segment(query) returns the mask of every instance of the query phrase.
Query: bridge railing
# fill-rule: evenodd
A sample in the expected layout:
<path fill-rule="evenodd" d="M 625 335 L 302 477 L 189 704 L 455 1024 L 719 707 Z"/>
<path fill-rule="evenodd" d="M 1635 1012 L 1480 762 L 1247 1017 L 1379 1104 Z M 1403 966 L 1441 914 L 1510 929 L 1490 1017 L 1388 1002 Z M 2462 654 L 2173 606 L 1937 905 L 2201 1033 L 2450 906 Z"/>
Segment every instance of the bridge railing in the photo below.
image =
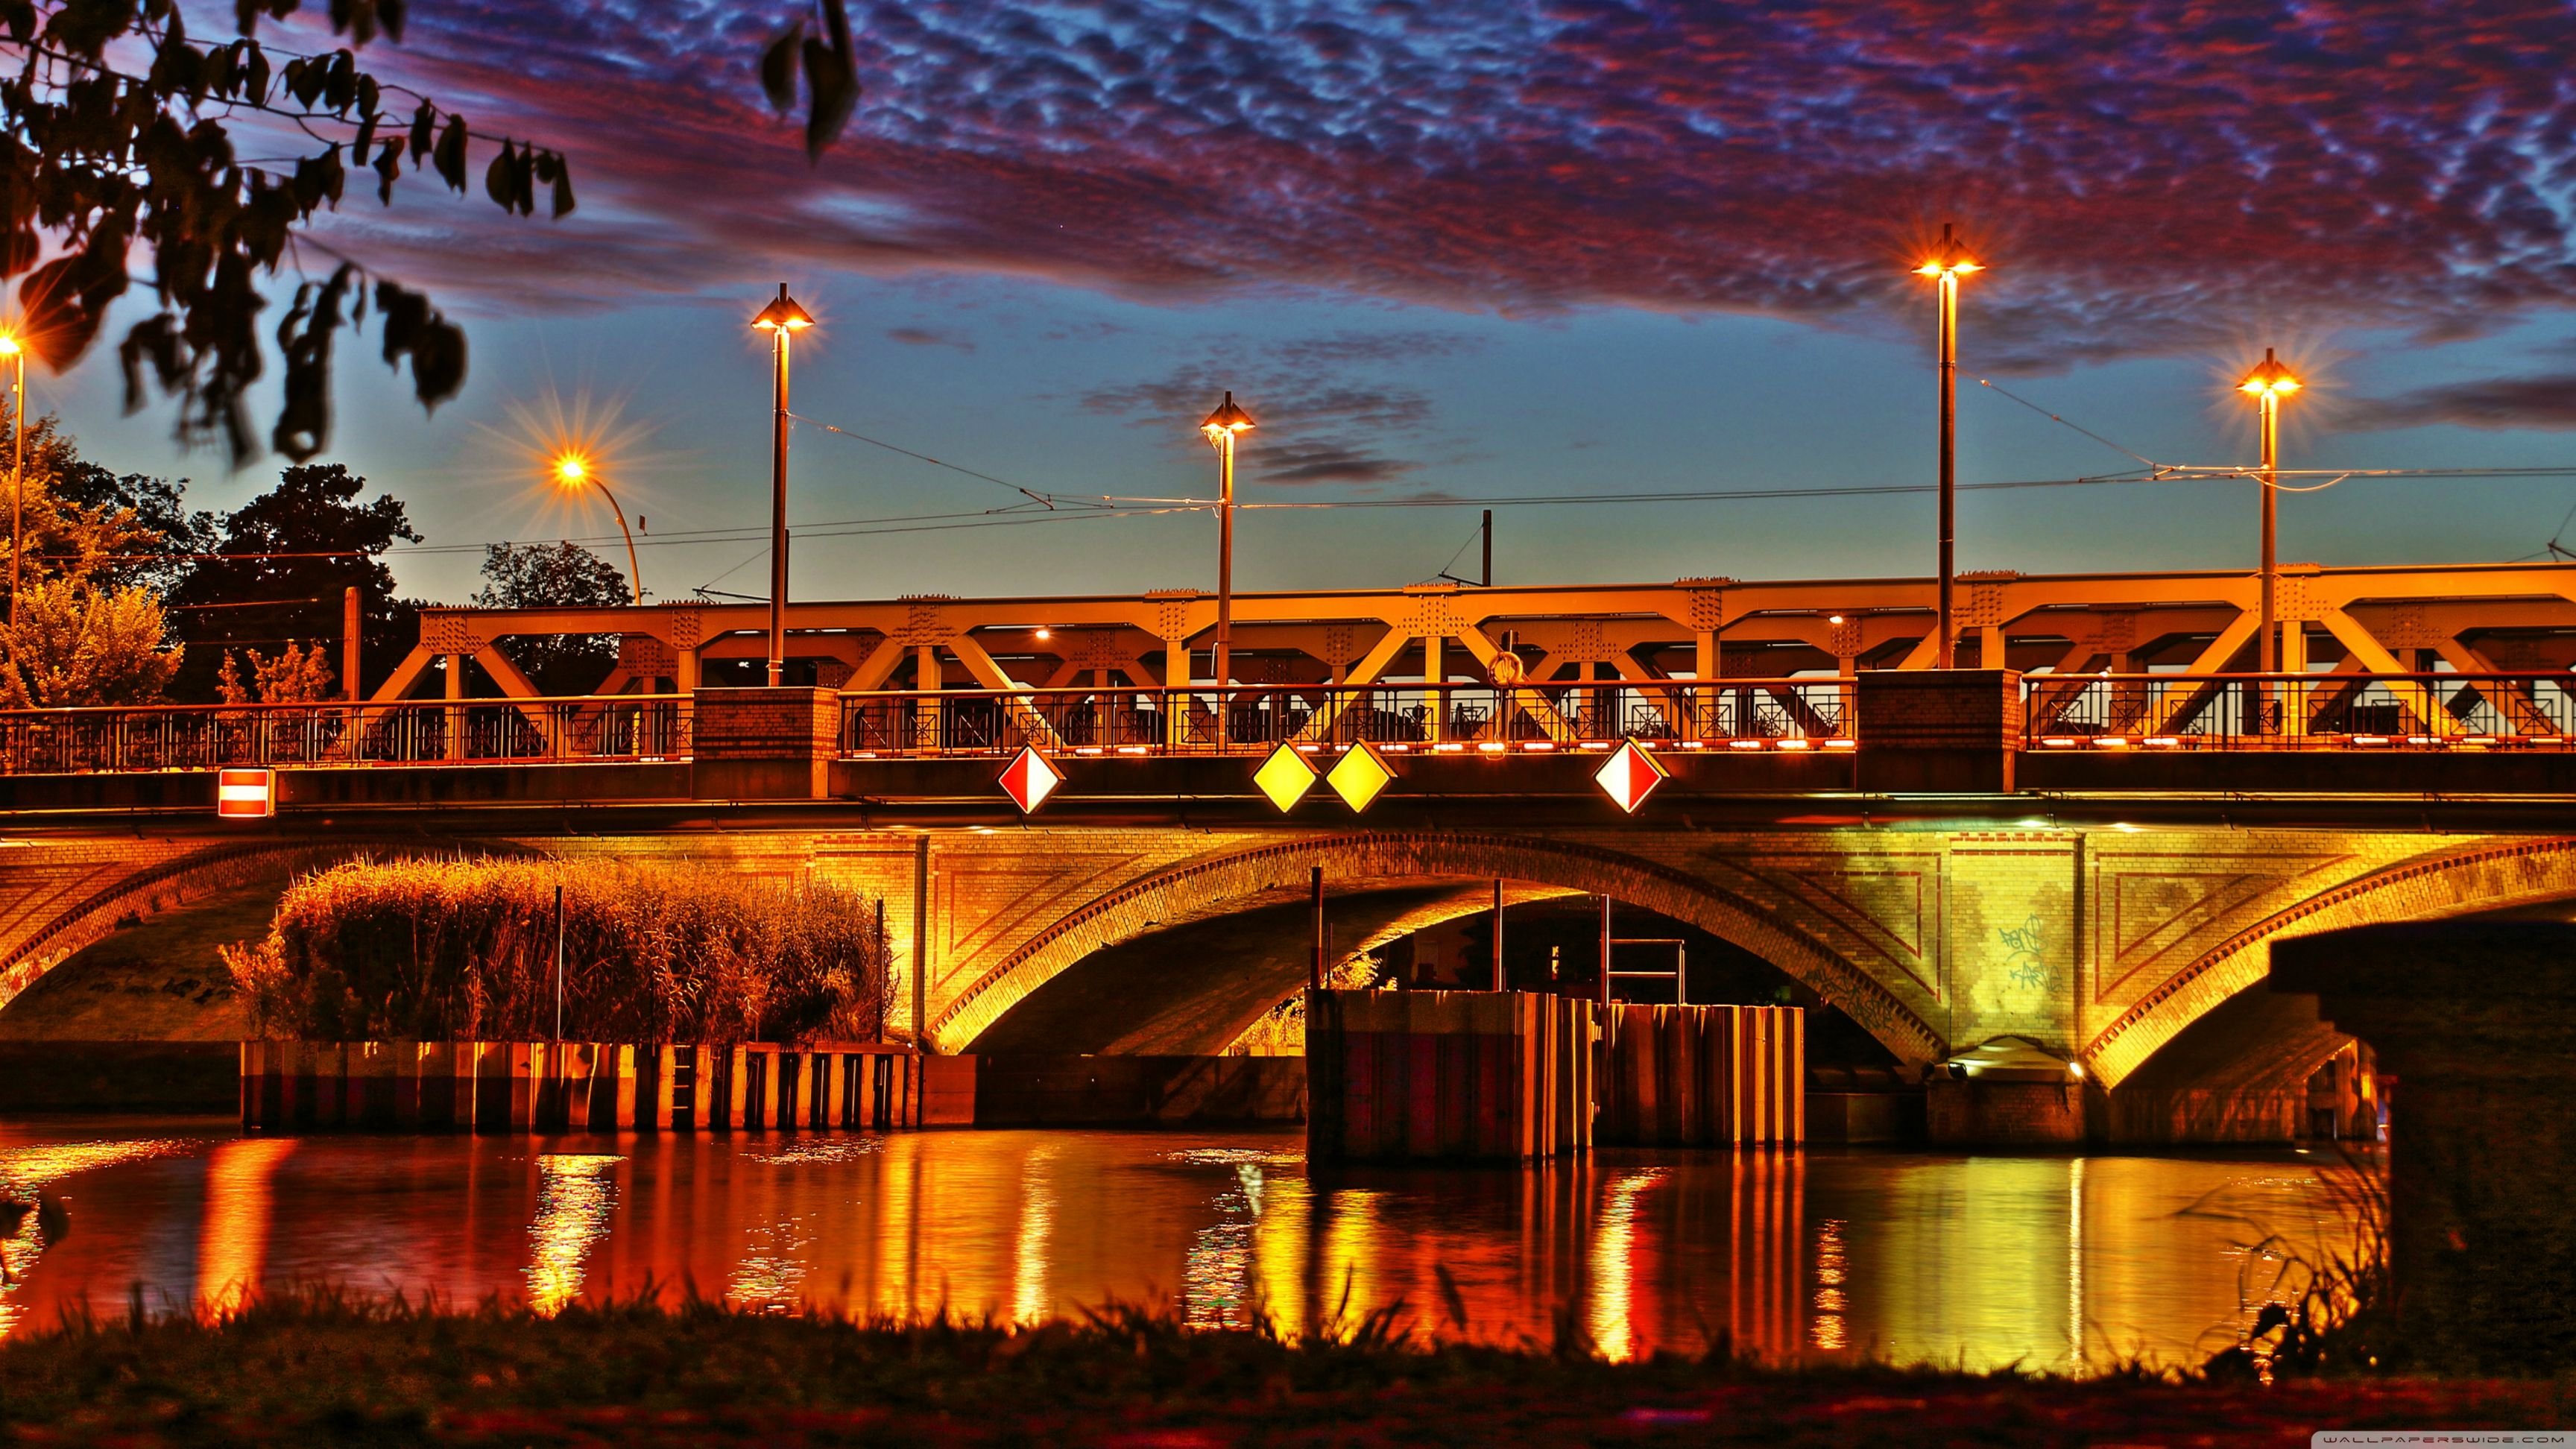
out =
<path fill-rule="evenodd" d="M 1168 688 L 1104 687 L 1043 690 L 850 693 L 843 695 L 841 749 L 851 757 L 1008 755 L 1024 747 L 1131 756 L 1262 754 L 1282 743 L 1344 745 L 1363 741 L 1392 750 L 1547 750 L 1630 739 L 1653 743 L 1848 748 L 1853 724 L 1853 684 L 1848 678 L 1725 681 L 1335 686 L 1315 685 Z"/>
<path fill-rule="evenodd" d="M 2026 746 L 2035 749 L 2325 750 L 2329 749 L 2576 748 L 2576 674 L 2428 673 L 2400 675 L 2351 673 L 2190 676 L 2166 674 L 2028 675 L 2021 681 L 2026 709 Z"/>
<path fill-rule="evenodd" d="M 253 767 L 292 767 L 436 764 L 510 765 L 686 759 L 690 753 L 690 713 L 677 696 L 601 696 L 589 697 L 348 704 L 175 705 L 0 712 L 0 772 L 12 775 Z"/>

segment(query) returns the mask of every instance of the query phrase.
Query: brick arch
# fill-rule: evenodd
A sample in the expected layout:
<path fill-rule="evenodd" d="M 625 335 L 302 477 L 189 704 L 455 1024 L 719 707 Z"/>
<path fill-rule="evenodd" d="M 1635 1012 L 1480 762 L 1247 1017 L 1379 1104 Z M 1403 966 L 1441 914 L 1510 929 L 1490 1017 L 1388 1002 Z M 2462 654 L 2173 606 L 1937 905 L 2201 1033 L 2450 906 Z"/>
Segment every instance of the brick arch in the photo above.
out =
<path fill-rule="evenodd" d="M 1945 1040 L 1883 985 L 1831 948 L 1757 905 L 1702 878 L 1627 854 L 1563 840 L 1503 835 L 1418 831 L 1317 836 L 1207 857 L 1142 876 L 1077 908 L 1028 940 L 960 992 L 929 1024 L 930 1039 L 940 1050 L 961 1050 L 1012 1005 L 1093 952 L 1167 924 L 1292 898 L 1306 888 L 1310 867 L 1323 865 L 1328 880 L 1505 879 L 1616 898 L 1682 920 L 1759 955 L 1852 1017 L 1906 1063 L 1926 1063 L 1947 1054 Z"/>
<path fill-rule="evenodd" d="M 0 951 L 0 1011 L 58 966 L 128 923 L 187 908 L 212 895 L 270 878 L 287 877 L 365 856 L 419 851 L 419 840 L 367 839 L 326 843 L 235 842 L 178 855 L 126 874 L 60 910 Z M 462 841 L 455 848 L 510 854 L 526 853 L 526 847 L 501 841 Z"/>
<path fill-rule="evenodd" d="M 2576 836 L 2482 843 L 2462 850 L 2417 857 L 2356 877 L 2264 919 L 2221 942 L 2127 1010 L 2094 1038 L 2079 1057 L 2105 1088 L 2116 1087 L 2191 1022 L 2242 991 L 2259 987 L 2268 975 L 2272 941 L 2355 925 L 2425 920 L 2576 899 Z"/>

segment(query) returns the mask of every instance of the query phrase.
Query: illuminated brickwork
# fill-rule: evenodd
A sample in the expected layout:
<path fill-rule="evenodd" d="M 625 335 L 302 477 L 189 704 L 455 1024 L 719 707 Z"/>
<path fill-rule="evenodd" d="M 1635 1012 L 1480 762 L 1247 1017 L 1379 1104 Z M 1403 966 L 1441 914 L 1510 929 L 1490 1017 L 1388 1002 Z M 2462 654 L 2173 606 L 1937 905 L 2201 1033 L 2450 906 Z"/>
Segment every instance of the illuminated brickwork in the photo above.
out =
<path fill-rule="evenodd" d="M 2179 1030 L 2263 977 L 2272 939 L 2363 921 L 2406 920 L 2576 898 L 2576 839 L 2339 831 L 2053 829 L 2032 828 L 1697 830 L 1633 826 L 1531 833 L 1081 826 L 929 830 L 902 830 L 676 829 L 660 834 L 508 835 L 445 841 L 434 848 L 693 860 L 715 870 L 787 876 L 811 872 L 882 898 L 895 965 L 893 1028 L 909 1036 L 915 1003 L 934 1047 L 962 1050 L 1036 989 L 1102 949 L 1170 927 L 1301 899 L 1316 864 L 1336 892 L 1507 879 L 1532 892 L 1602 893 L 1701 927 L 1763 957 L 1845 1010 L 1905 1061 L 1924 1063 L 1999 1035 L 2021 1035 L 2082 1062 L 2095 1083 L 2115 1087 Z M 254 844 L 191 832 L 35 836 L 0 853 L 0 1006 L 65 957 L 126 921 L 185 906 L 206 893 L 354 854 L 424 848 L 416 839 L 296 838 L 289 827 Z M 928 908 L 916 932 L 916 893 Z"/>

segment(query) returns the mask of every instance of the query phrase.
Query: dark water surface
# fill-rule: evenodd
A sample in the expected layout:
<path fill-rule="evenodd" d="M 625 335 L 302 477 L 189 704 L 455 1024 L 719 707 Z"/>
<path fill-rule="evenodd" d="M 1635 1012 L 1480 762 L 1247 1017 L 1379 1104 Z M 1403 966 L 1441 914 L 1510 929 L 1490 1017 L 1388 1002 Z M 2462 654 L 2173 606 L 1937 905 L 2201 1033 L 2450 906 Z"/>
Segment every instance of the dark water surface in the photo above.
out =
<path fill-rule="evenodd" d="M 119 1312 L 134 1284 L 154 1307 L 234 1301 L 246 1285 L 324 1281 L 472 1301 L 497 1293 L 548 1305 L 683 1281 L 742 1306 L 831 1303 L 855 1312 L 963 1311 L 1032 1319 L 1115 1298 L 1172 1300 L 1196 1323 L 1239 1325 L 1261 1310 L 1297 1334 L 1401 1299 L 1427 1321 L 1445 1321 L 1444 1268 L 1476 1337 L 1547 1340 L 1568 1316 L 1613 1356 L 1701 1347 L 1721 1332 L 1772 1357 L 1848 1355 L 2069 1368 L 2141 1353 L 2175 1363 L 2228 1341 L 2272 1282 L 2272 1265 L 2247 1247 L 2268 1230 L 2302 1245 L 2347 1246 L 2345 1219 L 2311 1158 L 1989 1157 L 1913 1153 L 1609 1151 L 1541 1171 L 1481 1168 L 1308 1169 L 1298 1133 L 946 1132 L 888 1135 L 244 1138 L 224 1123 L 0 1122 L 0 1186 L 64 1197 L 73 1231 L 45 1248 L 31 1223 L 7 1248 L 22 1279 L 0 1291 L 0 1334 L 46 1325 L 84 1297 L 101 1312 Z"/>

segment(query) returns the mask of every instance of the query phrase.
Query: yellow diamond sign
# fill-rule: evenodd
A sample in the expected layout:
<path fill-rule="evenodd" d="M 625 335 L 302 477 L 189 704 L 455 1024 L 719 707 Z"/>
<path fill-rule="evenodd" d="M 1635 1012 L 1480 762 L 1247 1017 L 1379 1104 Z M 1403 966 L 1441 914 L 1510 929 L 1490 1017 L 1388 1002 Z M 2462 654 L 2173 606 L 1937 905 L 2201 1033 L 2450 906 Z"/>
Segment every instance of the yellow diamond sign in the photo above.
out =
<path fill-rule="evenodd" d="M 1364 812 L 1394 777 L 1394 772 L 1368 743 L 1360 741 L 1347 750 L 1326 776 L 1326 783 L 1356 812 Z"/>
<path fill-rule="evenodd" d="M 1254 774 L 1254 783 L 1271 802 L 1284 813 L 1291 809 L 1311 788 L 1318 774 L 1295 748 L 1283 743 L 1275 749 Z"/>

